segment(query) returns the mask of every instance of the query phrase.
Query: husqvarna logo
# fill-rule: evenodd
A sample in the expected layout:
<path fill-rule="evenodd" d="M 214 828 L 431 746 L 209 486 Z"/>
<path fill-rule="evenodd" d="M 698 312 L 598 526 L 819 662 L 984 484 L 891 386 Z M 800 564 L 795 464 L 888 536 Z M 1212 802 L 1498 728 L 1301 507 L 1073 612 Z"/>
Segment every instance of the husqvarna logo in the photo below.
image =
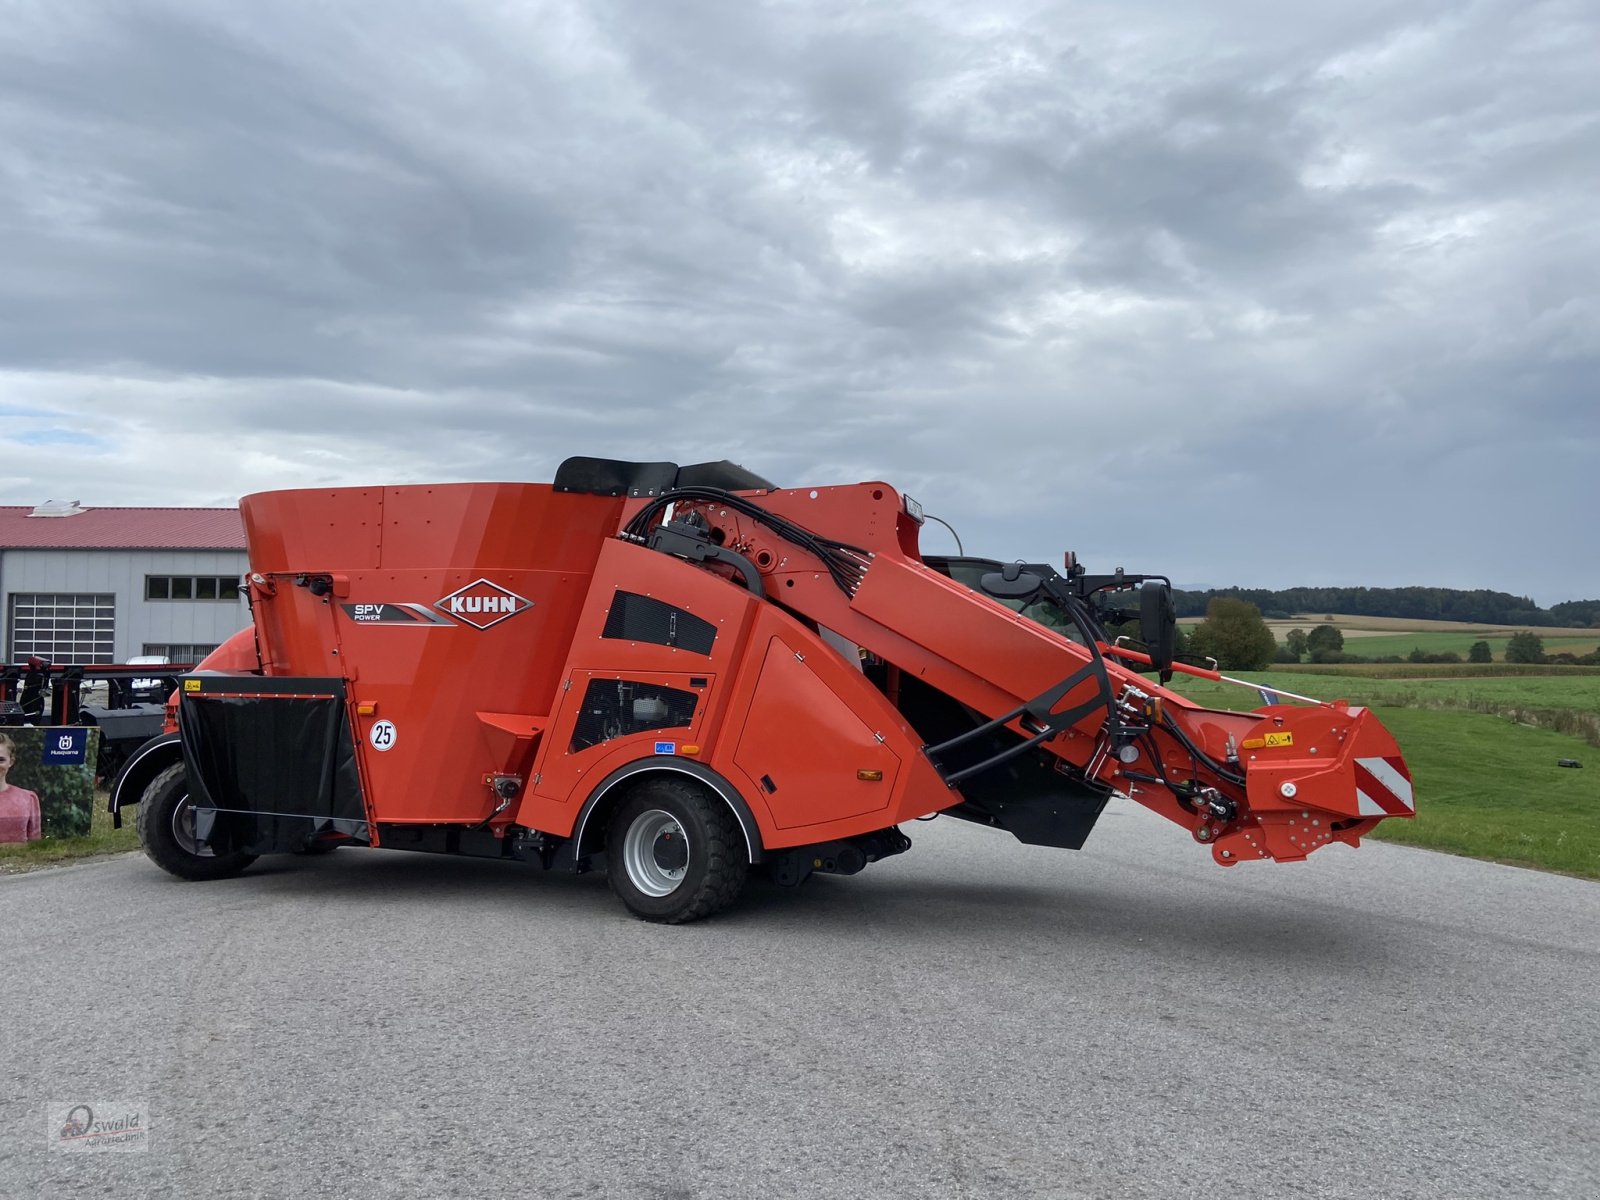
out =
<path fill-rule="evenodd" d="M 482 578 L 436 601 L 435 608 L 452 617 L 481 629 L 487 628 L 515 614 L 533 606 L 532 602 L 492 582 Z"/>

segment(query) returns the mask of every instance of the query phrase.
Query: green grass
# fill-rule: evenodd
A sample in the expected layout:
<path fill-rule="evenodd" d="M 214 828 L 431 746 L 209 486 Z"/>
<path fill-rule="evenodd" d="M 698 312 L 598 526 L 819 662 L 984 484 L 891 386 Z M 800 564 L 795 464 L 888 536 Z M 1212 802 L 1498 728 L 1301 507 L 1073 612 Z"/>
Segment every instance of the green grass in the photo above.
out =
<path fill-rule="evenodd" d="M 1525 677 L 1439 680 L 1397 680 L 1293 676 L 1277 670 L 1239 676 L 1325 699 L 1343 698 L 1371 707 L 1398 741 L 1415 780 L 1418 815 L 1415 820 L 1386 820 L 1370 835 L 1377 839 L 1600 879 L 1600 752 L 1573 733 L 1531 726 L 1506 717 L 1539 716 L 1553 722 L 1568 716 L 1592 733 L 1600 726 L 1600 678 Z M 1178 677 L 1174 689 L 1207 707 L 1250 709 L 1260 704 L 1257 694 L 1221 683 Z M 1583 761 L 1583 770 L 1557 767 L 1561 758 Z M 1470 711 L 1472 706 L 1487 706 L 1496 711 Z"/>
<path fill-rule="evenodd" d="M 1495 659 L 1503 659 L 1511 634 L 1517 630 L 1509 630 L 1503 637 L 1472 632 L 1438 631 L 1407 633 L 1345 635 L 1343 650 L 1347 653 L 1369 657 L 1396 655 L 1405 656 L 1413 649 L 1420 649 L 1426 653 L 1457 652 L 1465 659 L 1474 643 L 1481 641 L 1487 642 Z M 1565 651 L 1580 655 L 1592 652 L 1600 645 L 1600 634 L 1593 637 L 1547 637 L 1542 639 L 1545 652 L 1551 654 Z"/>
<path fill-rule="evenodd" d="M 1231 672 L 1232 676 L 1270 688 L 1280 688 L 1326 700 L 1341 698 L 1368 705 L 1478 708 L 1487 705 L 1515 708 L 1569 709 L 1600 714 L 1600 671 L 1568 668 L 1558 675 L 1549 673 L 1552 669 L 1533 668 L 1539 673 L 1479 675 L 1445 671 L 1433 666 L 1429 677 L 1409 678 L 1399 674 L 1378 675 L 1362 669 L 1359 673 L 1330 670 L 1317 672 L 1279 667 L 1267 672 Z M 1205 704 L 1212 704 L 1215 698 L 1229 697 L 1224 707 L 1253 707 L 1252 692 L 1208 681 L 1175 676 L 1173 687 Z M 1412 666 L 1412 671 L 1431 669 Z"/>
<path fill-rule="evenodd" d="M 1592 749 L 1574 738 L 1546 730 L 1526 728 L 1487 714 L 1385 708 L 1374 711 L 1400 742 L 1413 776 L 1418 812 L 1415 821 L 1389 820 L 1379 824 L 1372 837 L 1474 857 L 1533 866 L 1600 880 L 1600 788 Z M 1563 757 L 1587 762 L 1584 770 L 1562 769 L 1555 764 Z"/>
<path fill-rule="evenodd" d="M 1569 679 L 1587 677 L 1600 678 L 1600 666 L 1514 664 L 1500 663 L 1485 664 L 1455 663 L 1433 664 L 1395 663 L 1339 664 L 1274 664 L 1273 671 L 1317 675 L 1402 679 L 1445 678 L 1466 679 L 1532 676 Z"/>
<path fill-rule="evenodd" d="M 112 829 L 112 816 L 106 811 L 106 795 L 97 791 L 92 812 L 91 831 L 87 836 L 67 838 L 47 838 L 24 844 L 0 844 L 0 874 L 21 872 L 36 867 L 94 855 L 115 853 L 139 849 L 139 843 L 133 822 L 136 812 L 130 810 L 121 830 Z"/>

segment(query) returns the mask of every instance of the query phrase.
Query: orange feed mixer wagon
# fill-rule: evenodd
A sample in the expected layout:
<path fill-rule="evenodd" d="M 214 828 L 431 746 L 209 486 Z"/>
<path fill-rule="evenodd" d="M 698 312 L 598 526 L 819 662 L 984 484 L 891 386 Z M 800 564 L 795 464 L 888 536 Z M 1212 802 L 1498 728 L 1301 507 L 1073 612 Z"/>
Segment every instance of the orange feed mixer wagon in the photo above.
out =
<path fill-rule="evenodd" d="M 899 825 L 937 813 L 1008 831 L 1025 843 L 1080 849 L 1112 795 L 1126 795 L 1183 828 L 1220 863 L 1299 860 L 1332 841 L 1353 845 L 1382 818 L 1413 815 L 1410 776 L 1393 739 L 1369 711 L 1339 703 L 1271 704 L 1247 713 L 1208 710 L 1159 685 L 1173 670 L 1217 674 L 1172 662 L 1173 608 L 1164 578 L 1011 563 L 920 554 L 921 509 L 886 483 L 782 490 L 728 462 L 685 466 L 580 458 L 563 463 L 552 484 L 451 484 L 267 492 L 244 498 L 252 624 L 181 681 L 168 731 L 133 754 L 112 788 L 112 812 L 134 805 L 149 857 L 184 879 L 234 875 L 259 855 L 357 845 L 515 859 L 578 871 L 603 864 L 615 892 L 637 916 L 670 923 L 701 917 L 731 902 L 753 868 L 793 885 L 815 872 L 850 874 L 910 846 Z M 1142 651 L 1104 632 L 1135 600 Z"/>

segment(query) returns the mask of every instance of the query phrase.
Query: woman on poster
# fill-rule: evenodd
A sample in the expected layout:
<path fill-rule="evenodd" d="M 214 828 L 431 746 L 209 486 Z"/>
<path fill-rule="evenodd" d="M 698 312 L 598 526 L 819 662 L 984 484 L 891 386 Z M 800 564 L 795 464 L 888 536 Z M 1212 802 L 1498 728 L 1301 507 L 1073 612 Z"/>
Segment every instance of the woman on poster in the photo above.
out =
<path fill-rule="evenodd" d="M 29 842 L 41 838 L 41 809 L 38 795 L 32 791 L 9 784 L 7 776 L 15 761 L 16 745 L 8 734 L 0 733 L 0 843 Z"/>

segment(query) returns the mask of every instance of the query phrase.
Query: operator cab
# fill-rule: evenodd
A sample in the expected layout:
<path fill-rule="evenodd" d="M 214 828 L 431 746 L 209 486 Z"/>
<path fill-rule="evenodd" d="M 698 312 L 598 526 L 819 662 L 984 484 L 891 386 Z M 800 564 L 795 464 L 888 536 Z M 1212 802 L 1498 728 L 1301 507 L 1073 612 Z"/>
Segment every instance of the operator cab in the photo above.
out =
<path fill-rule="evenodd" d="M 973 557 L 924 556 L 923 563 L 947 577 L 1010 608 L 1063 637 L 1081 645 L 1089 645 L 1088 636 L 1109 643 L 1108 629 L 1134 629 L 1150 656 L 1150 664 L 1164 683 L 1170 678 L 1176 643 L 1176 618 L 1170 583 L 1164 576 L 1127 574 L 1119 567 L 1113 575 L 1088 576 L 1072 554 L 1068 554 L 1066 576 L 1046 564 L 997 561 Z M 1130 609 L 1116 602 L 1116 597 L 1131 593 L 1138 595 L 1138 607 Z"/>
<path fill-rule="evenodd" d="M 1008 564 L 976 557 L 924 556 L 923 560 L 926 565 L 969 589 L 989 597 L 1043 626 L 1081 645 L 1086 643 L 1084 637 L 1071 616 L 1043 591 L 1037 591 L 1030 597 L 999 596 L 983 586 L 984 576 L 1004 572 Z M 1046 572 L 1051 577 L 1060 577 L 1053 568 L 1040 564 L 1029 564 L 1024 569 L 1029 573 L 1043 578 Z"/>

